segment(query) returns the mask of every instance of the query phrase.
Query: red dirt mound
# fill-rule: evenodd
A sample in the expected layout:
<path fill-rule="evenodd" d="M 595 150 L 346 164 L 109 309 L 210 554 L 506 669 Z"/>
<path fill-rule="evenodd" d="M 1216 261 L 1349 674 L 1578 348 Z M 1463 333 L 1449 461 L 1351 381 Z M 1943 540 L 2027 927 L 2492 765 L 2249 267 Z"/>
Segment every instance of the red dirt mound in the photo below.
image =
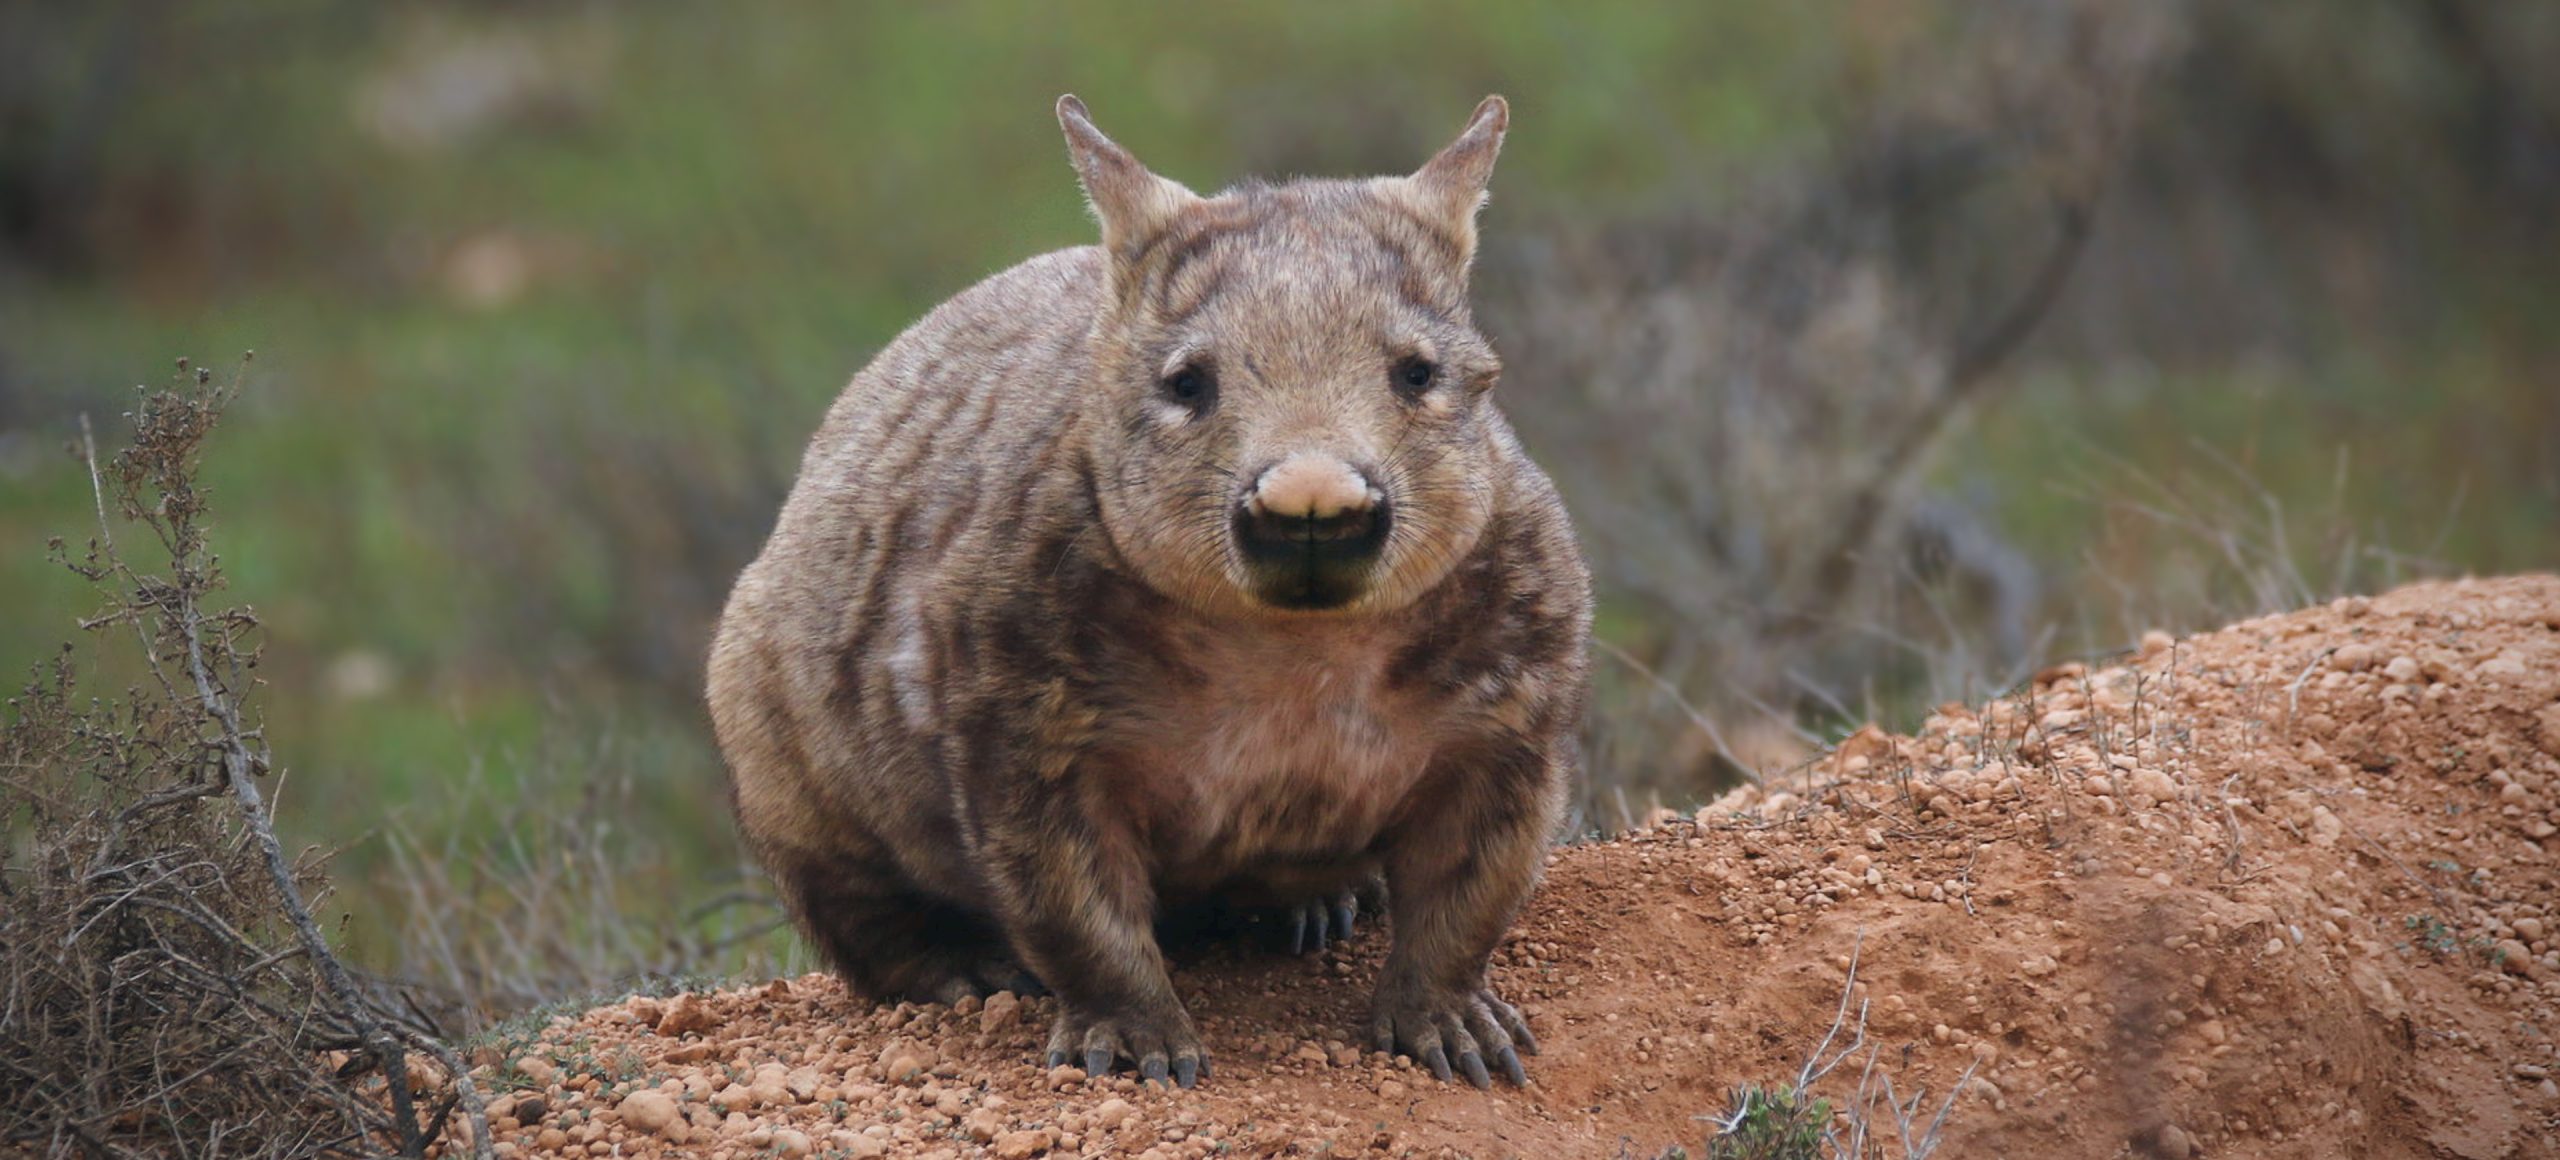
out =
<path fill-rule="evenodd" d="M 1674 1145 L 1699 1150 L 1736 1084 L 1792 1081 L 1839 1020 L 1828 1058 L 1858 1047 L 1812 1087 L 1892 1156 L 1950 1100 L 1941 1156 L 2560 1156 L 2560 888 L 2560 577 L 2424 584 L 2145 647 L 2116 668 L 2061 667 L 1987 707 L 1946 707 L 1912 737 L 1862 730 L 1813 768 L 1622 840 L 1564 849 L 1493 970 L 1545 1043 L 1528 1088 L 1477 1093 L 1360 1049 L 1364 1000 L 1386 940 L 1373 934 L 1315 959 L 1218 955 L 1177 977 L 1218 1058 L 1215 1077 L 1189 1093 L 1035 1067 L 1050 1000 L 870 1009 L 820 975 L 670 1000 L 636 999 L 559 1020 L 482 1071 L 502 1155 L 1274 1155 L 1653 1156 Z"/>

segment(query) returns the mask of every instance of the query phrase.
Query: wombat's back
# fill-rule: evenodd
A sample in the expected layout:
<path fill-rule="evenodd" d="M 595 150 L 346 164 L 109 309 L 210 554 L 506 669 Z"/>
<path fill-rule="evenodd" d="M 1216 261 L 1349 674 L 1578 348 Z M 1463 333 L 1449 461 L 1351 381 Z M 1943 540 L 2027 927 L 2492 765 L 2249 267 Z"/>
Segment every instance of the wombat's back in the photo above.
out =
<path fill-rule="evenodd" d="M 745 837 L 767 864 L 833 863 L 850 854 L 883 855 L 934 882 L 972 882 L 954 850 L 947 794 L 914 756 L 913 735 L 940 727 L 940 705 L 967 674 L 946 671 L 945 643 L 927 639 L 934 608 L 996 598 L 1016 572 L 999 558 L 1020 548 L 1029 530 L 1079 518 L 1080 476 L 1063 451 L 1104 278 L 1100 253 L 1090 247 L 1050 253 L 993 276 L 945 303 L 890 343 L 830 407 L 765 549 L 740 577 L 721 622 L 710 657 L 708 697 Z M 846 833 L 848 820 L 877 821 L 864 834 Z"/>

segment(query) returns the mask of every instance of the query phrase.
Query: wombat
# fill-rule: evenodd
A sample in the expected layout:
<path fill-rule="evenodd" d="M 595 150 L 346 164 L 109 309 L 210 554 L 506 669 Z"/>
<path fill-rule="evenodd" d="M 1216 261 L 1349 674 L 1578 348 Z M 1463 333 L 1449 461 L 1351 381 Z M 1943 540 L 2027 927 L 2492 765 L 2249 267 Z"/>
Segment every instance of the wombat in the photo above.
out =
<path fill-rule="evenodd" d="M 1480 206 L 1509 117 L 1500 97 L 1486 98 L 1459 137 L 1409 177 L 1245 183 L 1208 198 L 1153 173 L 1099 131 L 1072 95 L 1056 109 L 1102 243 L 1040 256 L 982 282 L 928 314 L 861 371 L 825 417 L 768 544 L 736 584 L 709 659 L 709 700 L 742 832 L 807 934 L 855 989 L 881 1000 L 943 1001 L 1040 983 L 1060 997 L 1046 1060 L 1193 1085 L 1209 1058 L 1170 982 L 1154 924 L 1171 908 L 1207 899 L 1281 906 L 1324 933 L 1351 933 L 1355 888 L 1383 878 L 1392 943 L 1372 1007 L 1375 1045 L 1488 1086 L 1491 1066 L 1520 1083 L 1531 1031 L 1487 983 L 1486 961 L 1535 883 L 1577 766 L 1591 612 L 1588 574 L 1555 489 L 1525 455 L 1493 400 L 1498 359 L 1472 322 L 1467 290 Z"/>

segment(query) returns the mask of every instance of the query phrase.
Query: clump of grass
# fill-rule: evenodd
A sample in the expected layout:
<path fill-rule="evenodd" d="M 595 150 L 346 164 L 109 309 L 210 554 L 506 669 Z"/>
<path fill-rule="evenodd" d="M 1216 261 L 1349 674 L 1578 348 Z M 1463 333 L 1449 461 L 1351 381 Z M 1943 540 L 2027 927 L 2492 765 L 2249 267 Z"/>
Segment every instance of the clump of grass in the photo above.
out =
<path fill-rule="evenodd" d="M 395 918 L 380 928 L 393 953 L 389 966 L 415 1004 L 449 1035 L 475 1039 L 520 1012 L 568 1013 L 639 994 L 803 972 L 814 967 L 761 876 L 738 864 L 719 875 L 683 874 L 648 843 L 651 804 L 633 779 L 616 773 L 608 757 L 579 754 L 545 757 L 509 776 L 522 808 L 478 834 L 451 832 L 432 842 L 398 816 L 379 827 L 391 870 L 375 893 L 392 901 Z M 498 780 L 476 765 L 456 776 L 449 796 L 464 804 L 499 797 Z"/>

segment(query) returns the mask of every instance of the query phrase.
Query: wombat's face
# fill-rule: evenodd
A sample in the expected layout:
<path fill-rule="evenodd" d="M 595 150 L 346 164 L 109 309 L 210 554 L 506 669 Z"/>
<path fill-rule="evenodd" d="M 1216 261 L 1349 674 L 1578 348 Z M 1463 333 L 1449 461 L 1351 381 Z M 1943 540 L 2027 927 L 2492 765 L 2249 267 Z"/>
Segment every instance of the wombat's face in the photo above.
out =
<path fill-rule="evenodd" d="M 1144 171 L 1062 102 L 1060 114 L 1103 225 L 1112 273 L 1112 303 L 1097 324 L 1091 453 L 1105 530 L 1121 556 L 1153 586 L 1198 608 L 1311 612 L 1400 608 L 1437 584 L 1476 542 L 1491 515 L 1497 436 L 1488 398 L 1500 365 L 1471 322 L 1465 278 L 1474 243 L 1473 217 L 1506 116 L 1499 100 L 1489 100 L 1461 140 L 1412 177 L 1251 185 L 1204 200 Z"/>

